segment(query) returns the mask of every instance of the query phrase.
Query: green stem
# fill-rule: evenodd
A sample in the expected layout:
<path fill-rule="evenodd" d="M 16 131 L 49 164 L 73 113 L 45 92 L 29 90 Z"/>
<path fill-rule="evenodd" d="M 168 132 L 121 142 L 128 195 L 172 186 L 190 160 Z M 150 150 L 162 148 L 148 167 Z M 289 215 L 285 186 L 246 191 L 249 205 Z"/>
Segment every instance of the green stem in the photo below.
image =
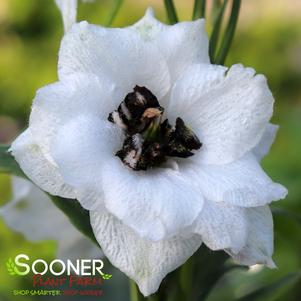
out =
<path fill-rule="evenodd" d="M 179 280 L 182 293 L 186 298 L 184 299 L 188 300 L 191 300 L 191 293 L 193 280 L 194 268 L 195 262 L 194 257 L 192 257 L 181 267 L 179 277 L 180 278 Z"/>
<path fill-rule="evenodd" d="M 146 300 L 142 295 L 139 290 L 136 284 L 133 280 L 129 280 L 130 286 L 130 301 L 142 301 Z"/>
<path fill-rule="evenodd" d="M 195 20 L 200 18 L 204 18 L 205 16 L 206 4 L 206 0 L 195 0 L 194 5 L 193 11 L 192 20 Z"/>
<path fill-rule="evenodd" d="M 123 0 L 115 0 L 112 7 L 110 12 L 106 23 L 105 22 L 106 26 L 111 26 L 116 17 L 116 16 L 120 9 L 122 4 L 123 4 Z"/>
<path fill-rule="evenodd" d="M 228 24 L 226 28 L 224 36 L 222 41 L 221 46 L 215 61 L 214 63 L 223 65 L 225 61 L 232 42 L 234 35 L 239 15 L 241 0 L 233 0 L 232 9 L 231 8 L 231 13 Z"/>
<path fill-rule="evenodd" d="M 150 296 L 146 299 L 149 301 L 158 301 L 157 295 L 155 294 Z"/>
<path fill-rule="evenodd" d="M 210 38 L 209 47 L 209 54 L 211 63 L 214 63 L 214 59 L 219 36 L 222 22 L 226 6 L 228 2 L 228 0 L 224 0 L 224 1 L 221 7 L 219 7 L 219 10 L 214 22 L 212 33 Z"/>
<path fill-rule="evenodd" d="M 175 7 L 173 1 L 174 0 L 164 0 L 165 8 L 167 13 L 168 19 L 170 24 L 174 24 L 178 22 L 178 19 Z"/>

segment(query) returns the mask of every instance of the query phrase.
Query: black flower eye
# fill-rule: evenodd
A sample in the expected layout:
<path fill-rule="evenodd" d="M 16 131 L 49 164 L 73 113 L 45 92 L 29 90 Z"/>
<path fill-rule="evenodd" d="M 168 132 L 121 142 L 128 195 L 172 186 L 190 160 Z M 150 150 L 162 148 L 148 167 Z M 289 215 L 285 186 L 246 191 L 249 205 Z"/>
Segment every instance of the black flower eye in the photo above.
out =
<path fill-rule="evenodd" d="M 162 117 L 164 112 L 164 108 L 160 106 L 159 102 L 153 93 L 145 87 L 135 86 L 132 92 L 128 93 L 125 98 L 118 107 L 119 108 L 108 115 L 108 120 L 123 129 L 126 136 L 122 148 L 116 154 L 124 164 L 134 170 L 145 170 L 152 167 L 158 166 L 165 162 L 169 156 L 174 157 L 186 158 L 193 155 L 192 150 L 198 150 L 202 145 L 195 133 L 187 127 L 181 118 L 177 118 L 175 128 L 170 125 L 166 118 L 162 123 Z"/>

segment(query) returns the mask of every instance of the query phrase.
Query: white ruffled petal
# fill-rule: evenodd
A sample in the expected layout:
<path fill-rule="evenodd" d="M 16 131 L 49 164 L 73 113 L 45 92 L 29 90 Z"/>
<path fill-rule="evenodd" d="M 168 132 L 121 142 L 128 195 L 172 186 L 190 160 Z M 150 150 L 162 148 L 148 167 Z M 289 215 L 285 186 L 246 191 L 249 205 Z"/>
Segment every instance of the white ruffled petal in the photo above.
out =
<path fill-rule="evenodd" d="M 201 238 L 197 235 L 193 235 L 189 237 L 175 237 L 168 240 L 153 242 L 143 239 L 132 230 L 110 214 L 105 212 L 90 211 L 90 215 L 91 223 L 95 236 L 99 243 L 106 257 L 110 260 L 112 264 L 118 268 L 132 279 L 138 284 L 140 290 L 145 297 L 157 291 L 161 282 L 166 275 L 184 263 L 201 245 Z"/>
<path fill-rule="evenodd" d="M 94 243 L 84 236 L 73 226 L 65 215 L 55 206 L 47 195 L 27 180 L 15 177 L 12 177 L 13 199 L 0 209 L 0 215 L 11 229 L 21 233 L 30 241 L 56 240 L 58 243 L 58 248 L 57 252 L 58 258 L 65 259 L 76 259 L 84 257 L 95 258 L 102 256 L 100 249 Z"/>
<path fill-rule="evenodd" d="M 115 85 L 105 77 L 101 78 L 94 75 L 76 73 L 69 76 L 62 81 L 48 85 L 38 90 L 34 100 L 30 117 L 30 128 L 34 139 L 41 149 L 46 157 L 55 164 L 50 154 L 50 148 L 53 138 L 56 137 L 58 129 L 81 114 L 96 116 L 106 121 L 109 114 L 120 102 L 122 97 Z"/>
<path fill-rule="evenodd" d="M 218 202 L 224 202 L 230 205 L 245 207 L 252 207 L 261 206 L 274 201 L 285 198 L 287 194 L 287 189 L 281 185 L 272 181 L 262 169 L 254 155 L 250 152 L 240 159 L 228 164 L 222 165 L 208 165 L 199 163 L 197 155 L 193 156 L 189 163 L 188 159 L 182 167 L 183 168 L 182 173 L 189 179 L 199 188 L 206 199 Z"/>
<path fill-rule="evenodd" d="M 200 214 L 195 223 L 194 233 L 196 233 L 200 235 L 204 243 L 212 250 L 220 250 L 228 248 L 231 248 L 234 253 L 236 253 L 242 249 L 246 242 L 248 225 L 244 210 L 244 208 L 229 205 L 225 203 L 217 203 L 206 200 Z"/>
<path fill-rule="evenodd" d="M 67 32 L 72 26 L 76 21 L 77 11 L 77 0 L 55 0 L 56 3 L 62 15 L 62 16 L 64 27 L 65 32 Z"/>
<path fill-rule="evenodd" d="M 63 128 L 65 124 L 69 123 L 81 115 L 91 116 L 91 118 L 97 118 L 102 120 L 106 120 L 109 113 L 119 104 L 121 97 L 118 89 L 110 80 L 105 77 L 101 79 L 94 75 L 76 73 L 67 77 L 62 81 L 46 86 L 38 91 L 34 101 L 30 118 L 30 128 L 32 143 L 37 146 L 41 156 L 58 172 L 58 167 L 50 151 L 53 144 L 53 140 L 57 138 L 59 129 Z M 95 197 L 92 192 L 91 195 L 83 194 L 79 191 L 76 195 L 74 194 L 72 198 L 79 197 L 88 208 L 90 204 L 95 203 Z M 56 194 L 65 197 L 71 197 L 60 193 L 59 191 L 54 192 L 40 185 L 39 179 L 30 178 L 39 186 L 52 194 Z M 64 181 L 61 176 L 59 180 Z M 35 169 L 35 166 L 28 166 Z M 105 122 L 110 125 L 108 121 Z"/>
<path fill-rule="evenodd" d="M 15 202 L 17 202 L 21 199 L 25 198 L 28 194 L 29 196 L 30 191 L 32 188 L 33 184 L 29 181 L 27 181 L 19 177 L 13 176 L 12 177 L 11 181 L 12 183 L 11 187 L 13 199 L 11 200 L 11 204 Z"/>
<path fill-rule="evenodd" d="M 263 207 L 249 208 L 245 209 L 248 222 L 248 232 L 249 230 L 246 246 L 238 253 L 233 253 L 233 250 L 226 250 L 233 258 L 237 263 L 250 266 L 256 264 L 264 264 L 271 268 L 276 267 L 271 257 L 273 253 L 273 220 L 271 212 L 268 206 Z"/>
<path fill-rule="evenodd" d="M 60 128 L 57 133 L 55 138 L 52 143 L 51 154 L 57 164 L 65 182 L 77 188 L 78 194 L 77 196 L 83 207 L 89 210 L 93 210 L 102 206 L 104 197 L 103 192 L 103 165 L 114 156 L 116 152 L 122 143 L 122 134 L 118 128 L 107 121 L 102 120 L 96 116 L 86 115 L 79 115 L 68 123 Z"/>
<path fill-rule="evenodd" d="M 56 165 L 49 161 L 44 155 L 40 147 L 34 141 L 30 129 L 26 129 L 12 144 L 10 150 L 18 163 L 27 176 L 38 186 L 42 189 L 48 192 L 53 195 L 57 195 L 68 198 L 75 198 L 75 193 L 74 188 L 69 185 L 65 183 Z"/>
<path fill-rule="evenodd" d="M 262 137 L 258 144 L 252 149 L 252 151 L 256 157 L 259 162 L 260 162 L 263 157 L 269 152 L 270 148 L 274 141 L 276 137 L 277 132 L 280 126 L 269 123 L 266 127 L 266 128 Z"/>
<path fill-rule="evenodd" d="M 158 49 L 152 43 L 143 41 L 138 33 L 126 28 L 106 28 L 89 24 L 86 22 L 82 22 L 75 25 L 63 38 L 59 55 L 59 78 L 63 80 L 66 76 L 76 72 L 81 72 L 98 75 L 102 78 L 104 74 L 114 80 L 117 86 L 123 89 L 124 95 L 132 90 L 135 85 L 145 86 L 150 90 L 160 99 L 170 90 L 170 78 L 168 68 L 164 58 Z"/>
<path fill-rule="evenodd" d="M 148 9 L 144 17 L 132 26 L 130 27 L 139 33 L 144 40 L 149 41 L 158 47 L 167 62 L 171 76 L 172 81 L 176 80 L 184 71 L 189 65 L 201 63 L 210 63 L 208 45 L 208 37 L 205 28 L 205 22 L 203 18 L 192 22 L 180 22 L 174 25 L 167 25 L 158 21 L 154 16 L 153 9 Z"/>
<path fill-rule="evenodd" d="M 103 180 L 104 200 L 106 208 L 128 226 L 135 230 L 142 237 L 156 241 L 176 235 L 184 228 L 190 226 L 199 214 L 203 205 L 203 196 L 193 186 L 190 179 L 185 181 L 182 176 L 178 171 L 167 168 L 160 168 L 144 171 L 134 171 L 124 166 L 118 157 L 112 159 L 103 166 L 104 175 Z"/>
<path fill-rule="evenodd" d="M 180 115 L 186 123 L 195 131 L 203 144 L 202 148 L 199 152 L 200 160 L 207 164 L 215 164 L 220 165 L 228 163 L 240 158 L 258 144 L 272 115 L 274 101 L 264 76 L 260 75 L 255 75 L 255 71 L 251 68 L 245 68 L 241 65 L 235 65 L 228 69 L 223 66 L 209 65 L 196 65 L 189 68 L 175 84 L 173 88 L 170 104 L 167 110 L 167 116 L 173 120 Z"/>

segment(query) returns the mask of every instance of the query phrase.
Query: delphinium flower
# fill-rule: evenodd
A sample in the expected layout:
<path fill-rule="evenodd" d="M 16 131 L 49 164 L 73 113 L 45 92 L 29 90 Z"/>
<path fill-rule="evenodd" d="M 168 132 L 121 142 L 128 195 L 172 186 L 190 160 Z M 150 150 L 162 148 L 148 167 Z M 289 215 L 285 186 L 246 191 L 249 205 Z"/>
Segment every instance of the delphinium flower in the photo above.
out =
<path fill-rule="evenodd" d="M 264 76 L 239 64 L 229 68 L 210 64 L 208 53 L 208 41 L 203 20 L 166 25 L 156 20 L 150 8 L 139 22 L 127 28 L 106 28 L 82 22 L 76 24 L 64 35 L 59 54 L 58 81 L 39 90 L 34 100 L 28 129 L 12 144 L 11 151 L 27 176 L 46 192 L 63 197 L 78 199 L 82 206 L 90 211 L 90 217 L 95 236 L 105 254 L 112 263 L 136 282 L 144 296 L 154 293 L 167 273 L 184 263 L 203 243 L 213 250 L 225 250 L 238 263 L 248 265 L 259 263 L 273 267 L 273 222 L 268 203 L 286 197 L 287 189 L 269 179 L 258 162 L 267 153 L 275 135 L 277 127 L 269 123 L 273 110 L 274 100 Z"/>
<path fill-rule="evenodd" d="M 37 242 L 48 240 L 53 240 L 57 241 L 57 257 L 64 260 L 75 260 L 81 258 L 99 258 L 103 256 L 101 250 L 91 241 L 81 233 L 72 225 L 68 219 L 52 202 L 47 194 L 41 190 L 29 181 L 18 177 L 12 177 L 12 198 L 7 204 L 0 208 L 0 215 L 4 220 L 8 227 L 24 235 L 28 241 Z"/>

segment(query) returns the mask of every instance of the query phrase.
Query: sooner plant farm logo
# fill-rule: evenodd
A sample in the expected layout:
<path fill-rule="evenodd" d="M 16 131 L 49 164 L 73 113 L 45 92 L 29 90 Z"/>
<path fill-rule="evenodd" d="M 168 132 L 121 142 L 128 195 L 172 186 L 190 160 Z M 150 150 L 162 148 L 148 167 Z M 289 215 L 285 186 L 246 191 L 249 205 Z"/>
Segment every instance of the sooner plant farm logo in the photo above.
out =
<path fill-rule="evenodd" d="M 64 261 L 60 259 L 55 259 L 50 262 L 49 263 L 42 259 L 30 260 L 29 256 L 25 254 L 20 254 L 13 258 L 9 258 L 6 263 L 8 273 L 13 276 L 23 276 L 31 274 L 32 276 L 32 287 L 14 289 L 11 293 L 15 296 L 86 296 L 102 296 L 103 292 L 101 288 L 104 279 L 109 279 L 113 276 L 103 272 L 104 264 L 101 259 L 79 259 L 72 261 L 68 259 Z"/>
<path fill-rule="evenodd" d="M 74 262 L 68 259 L 65 263 L 62 259 L 55 259 L 48 263 L 42 259 L 37 259 L 30 263 L 30 259 L 28 255 L 24 254 L 18 254 L 14 259 L 10 258 L 7 260 L 6 265 L 8 273 L 13 276 L 16 275 L 20 276 L 24 276 L 30 273 L 37 275 L 43 275 L 49 272 L 50 273 L 55 276 L 60 276 L 64 274 L 70 275 L 87 276 L 101 276 L 104 280 L 110 279 L 112 275 L 104 273 L 102 270 L 104 266 L 103 260 L 99 259 L 78 259 Z"/>

